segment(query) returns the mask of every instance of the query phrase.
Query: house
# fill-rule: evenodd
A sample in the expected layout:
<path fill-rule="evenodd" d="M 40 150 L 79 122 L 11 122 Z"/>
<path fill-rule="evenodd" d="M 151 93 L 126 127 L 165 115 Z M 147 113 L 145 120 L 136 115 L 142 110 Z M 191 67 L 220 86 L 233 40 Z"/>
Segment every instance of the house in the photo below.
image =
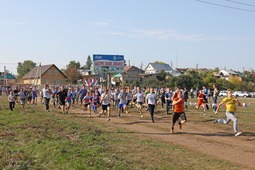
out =
<path fill-rule="evenodd" d="M 145 72 L 145 71 L 134 66 L 124 66 L 124 73 L 119 73 L 113 76 L 112 76 L 111 80 L 113 85 L 114 83 L 114 86 L 116 82 L 116 84 L 120 84 L 120 82 L 125 81 L 127 83 L 129 83 L 133 81 L 139 81 L 143 80 L 141 78 L 141 74 L 144 74 Z"/>
<path fill-rule="evenodd" d="M 241 78 L 239 73 L 233 70 L 226 69 L 224 70 L 220 70 L 219 74 L 220 78 L 222 78 L 229 81 L 231 78 L 236 78 L 241 81 L 242 81 L 242 78 Z"/>
<path fill-rule="evenodd" d="M 0 85 L 11 85 L 16 83 L 16 77 L 10 73 L 6 73 L 6 75 L 4 72 L 0 72 Z"/>
<path fill-rule="evenodd" d="M 141 77 L 140 75 L 145 73 L 145 71 L 134 66 L 125 66 L 124 69 L 123 80 L 127 82 L 136 81 L 141 81 Z"/>
<path fill-rule="evenodd" d="M 164 72 L 168 73 L 173 76 L 178 76 L 182 74 L 177 70 L 173 70 L 170 66 L 169 64 L 161 63 L 149 63 L 147 67 L 145 69 L 145 74 L 157 74 L 161 72 L 162 71 L 166 71 Z"/>
<path fill-rule="evenodd" d="M 26 75 L 22 77 L 22 80 L 23 84 L 31 84 L 38 85 L 45 84 L 60 85 L 65 84 L 67 76 L 59 69 L 54 64 L 50 64 L 50 65 L 37 66 L 30 70 Z"/>
<path fill-rule="evenodd" d="M 166 72 L 171 72 L 173 70 L 170 66 L 169 64 L 161 63 L 149 63 L 147 67 L 145 69 L 145 74 L 156 74 L 161 72 L 162 70 Z"/>

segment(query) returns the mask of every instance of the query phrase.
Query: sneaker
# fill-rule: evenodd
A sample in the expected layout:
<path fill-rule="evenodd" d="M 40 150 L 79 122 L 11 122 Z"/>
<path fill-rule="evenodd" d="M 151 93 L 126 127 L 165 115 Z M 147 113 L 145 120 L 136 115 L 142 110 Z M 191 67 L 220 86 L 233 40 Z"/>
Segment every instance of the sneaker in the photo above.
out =
<path fill-rule="evenodd" d="M 237 132 L 236 131 L 235 136 L 238 136 L 242 134 L 242 132 Z"/>
<path fill-rule="evenodd" d="M 182 129 L 182 125 L 180 121 L 179 124 L 179 129 Z"/>
<path fill-rule="evenodd" d="M 208 114 L 204 113 L 204 117 L 205 116 Z"/>
<path fill-rule="evenodd" d="M 218 120 L 217 119 L 213 121 L 214 124 L 218 123 Z"/>
<path fill-rule="evenodd" d="M 98 117 L 101 117 L 101 114 L 98 114 Z"/>
<path fill-rule="evenodd" d="M 119 114 L 118 117 L 119 118 L 121 118 Z"/>
<path fill-rule="evenodd" d="M 110 118 L 107 118 L 107 121 L 110 121 Z"/>
<path fill-rule="evenodd" d="M 126 111 L 126 114 L 128 114 L 128 111 Z"/>
<path fill-rule="evenodd" d="M 144 117 L 143 113 L 142 115 L 141 113 L 140 117 Z"/>

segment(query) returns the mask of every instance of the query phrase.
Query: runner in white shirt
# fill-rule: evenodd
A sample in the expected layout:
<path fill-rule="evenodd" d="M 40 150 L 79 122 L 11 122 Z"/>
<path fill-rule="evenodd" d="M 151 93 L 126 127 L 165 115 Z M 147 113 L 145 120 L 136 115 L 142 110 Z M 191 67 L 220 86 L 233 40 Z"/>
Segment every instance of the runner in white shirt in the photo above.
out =
<path fill-rule="evenodd" d="M 102 109 L 99 115 L 100 117 L 101 115 L 101 113 L 102 115 L 104 111 L 107 111 L 107 121 L 110 121 L 110 101 L 111 97 L 108 89 L 107 89 L 105 90 L 104 91 L 104 92 L 101 96 Z"/>
<path fill-rule="evenodd" d="M 135 99 L 136 97 L 136 106 L 139 110 L 141 117 L 143 117 L 142 110 L 144 98 L 144 94 L 142 93 L 140 89 L 139 88 L 137 92 L 134 96 Z"/>
<path fill-rule="evenodd" d="M 156 104 L 156 94 L 154 93 L 154 89 L 152 88 L 150 88 L 150 92 L 146 97 L 146 102 L 148 105 L 148 109 L 150 113 L 153 124 L 155 122 L 154 119 L 154 111 Z"/>

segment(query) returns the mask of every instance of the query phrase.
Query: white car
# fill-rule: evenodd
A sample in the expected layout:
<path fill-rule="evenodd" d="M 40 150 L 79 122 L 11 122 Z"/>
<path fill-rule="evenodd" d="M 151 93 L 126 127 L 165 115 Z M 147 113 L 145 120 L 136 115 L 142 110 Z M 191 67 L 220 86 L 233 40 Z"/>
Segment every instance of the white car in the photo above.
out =
<path fill-rule="evenodd" d="M 249 97 L 252 95 L 248 94 L 248 92 L 244 91 L 235 91 L 233 94 L 233 96 L 240 97 Z"/>
<path fill-rule="evenodd" d="M 218 96 L 222 96 L 226 97 L 227 95 L 227 91 L 225 90 L 221 90 L 218 95 Z"/>

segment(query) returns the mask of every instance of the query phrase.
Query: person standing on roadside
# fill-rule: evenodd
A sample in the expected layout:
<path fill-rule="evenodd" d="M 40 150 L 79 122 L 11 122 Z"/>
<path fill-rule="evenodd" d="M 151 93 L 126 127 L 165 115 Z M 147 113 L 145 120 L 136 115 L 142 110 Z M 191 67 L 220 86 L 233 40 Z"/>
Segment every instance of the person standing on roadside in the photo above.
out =
<path fill-rule="evenodd" d="M 42 90 L 42 95 L 44 100 L 45 108 L 46 106 L 46 111 L 49 112 L 49 102 L 51 97 L 50 93 L 51 95 L 51 90 L 49 88 L 48 84 L 45 84 L 43 89 Z"/>
<path fill-rule="evenodd" d="M 227 97 L 222 100 L 219 104 L 215 112 L 216 115 L 217 113 L 220 108 L 224 103 L 226 106 L 226 119 L 217 119 L 214 121 L 214 125 L 216 123 L 228 124 L 232 119 L 233 122 L 234 136 L 238 136 L 243 132 L 239 132 L 238 129 L 238 120 L 234 115 L 236 111 L 236 105 L 239 104 L 240 106 L 240 103 L 236 97 L 232 96 L 232 90 L 228 89 L 227 92 Z"/>

